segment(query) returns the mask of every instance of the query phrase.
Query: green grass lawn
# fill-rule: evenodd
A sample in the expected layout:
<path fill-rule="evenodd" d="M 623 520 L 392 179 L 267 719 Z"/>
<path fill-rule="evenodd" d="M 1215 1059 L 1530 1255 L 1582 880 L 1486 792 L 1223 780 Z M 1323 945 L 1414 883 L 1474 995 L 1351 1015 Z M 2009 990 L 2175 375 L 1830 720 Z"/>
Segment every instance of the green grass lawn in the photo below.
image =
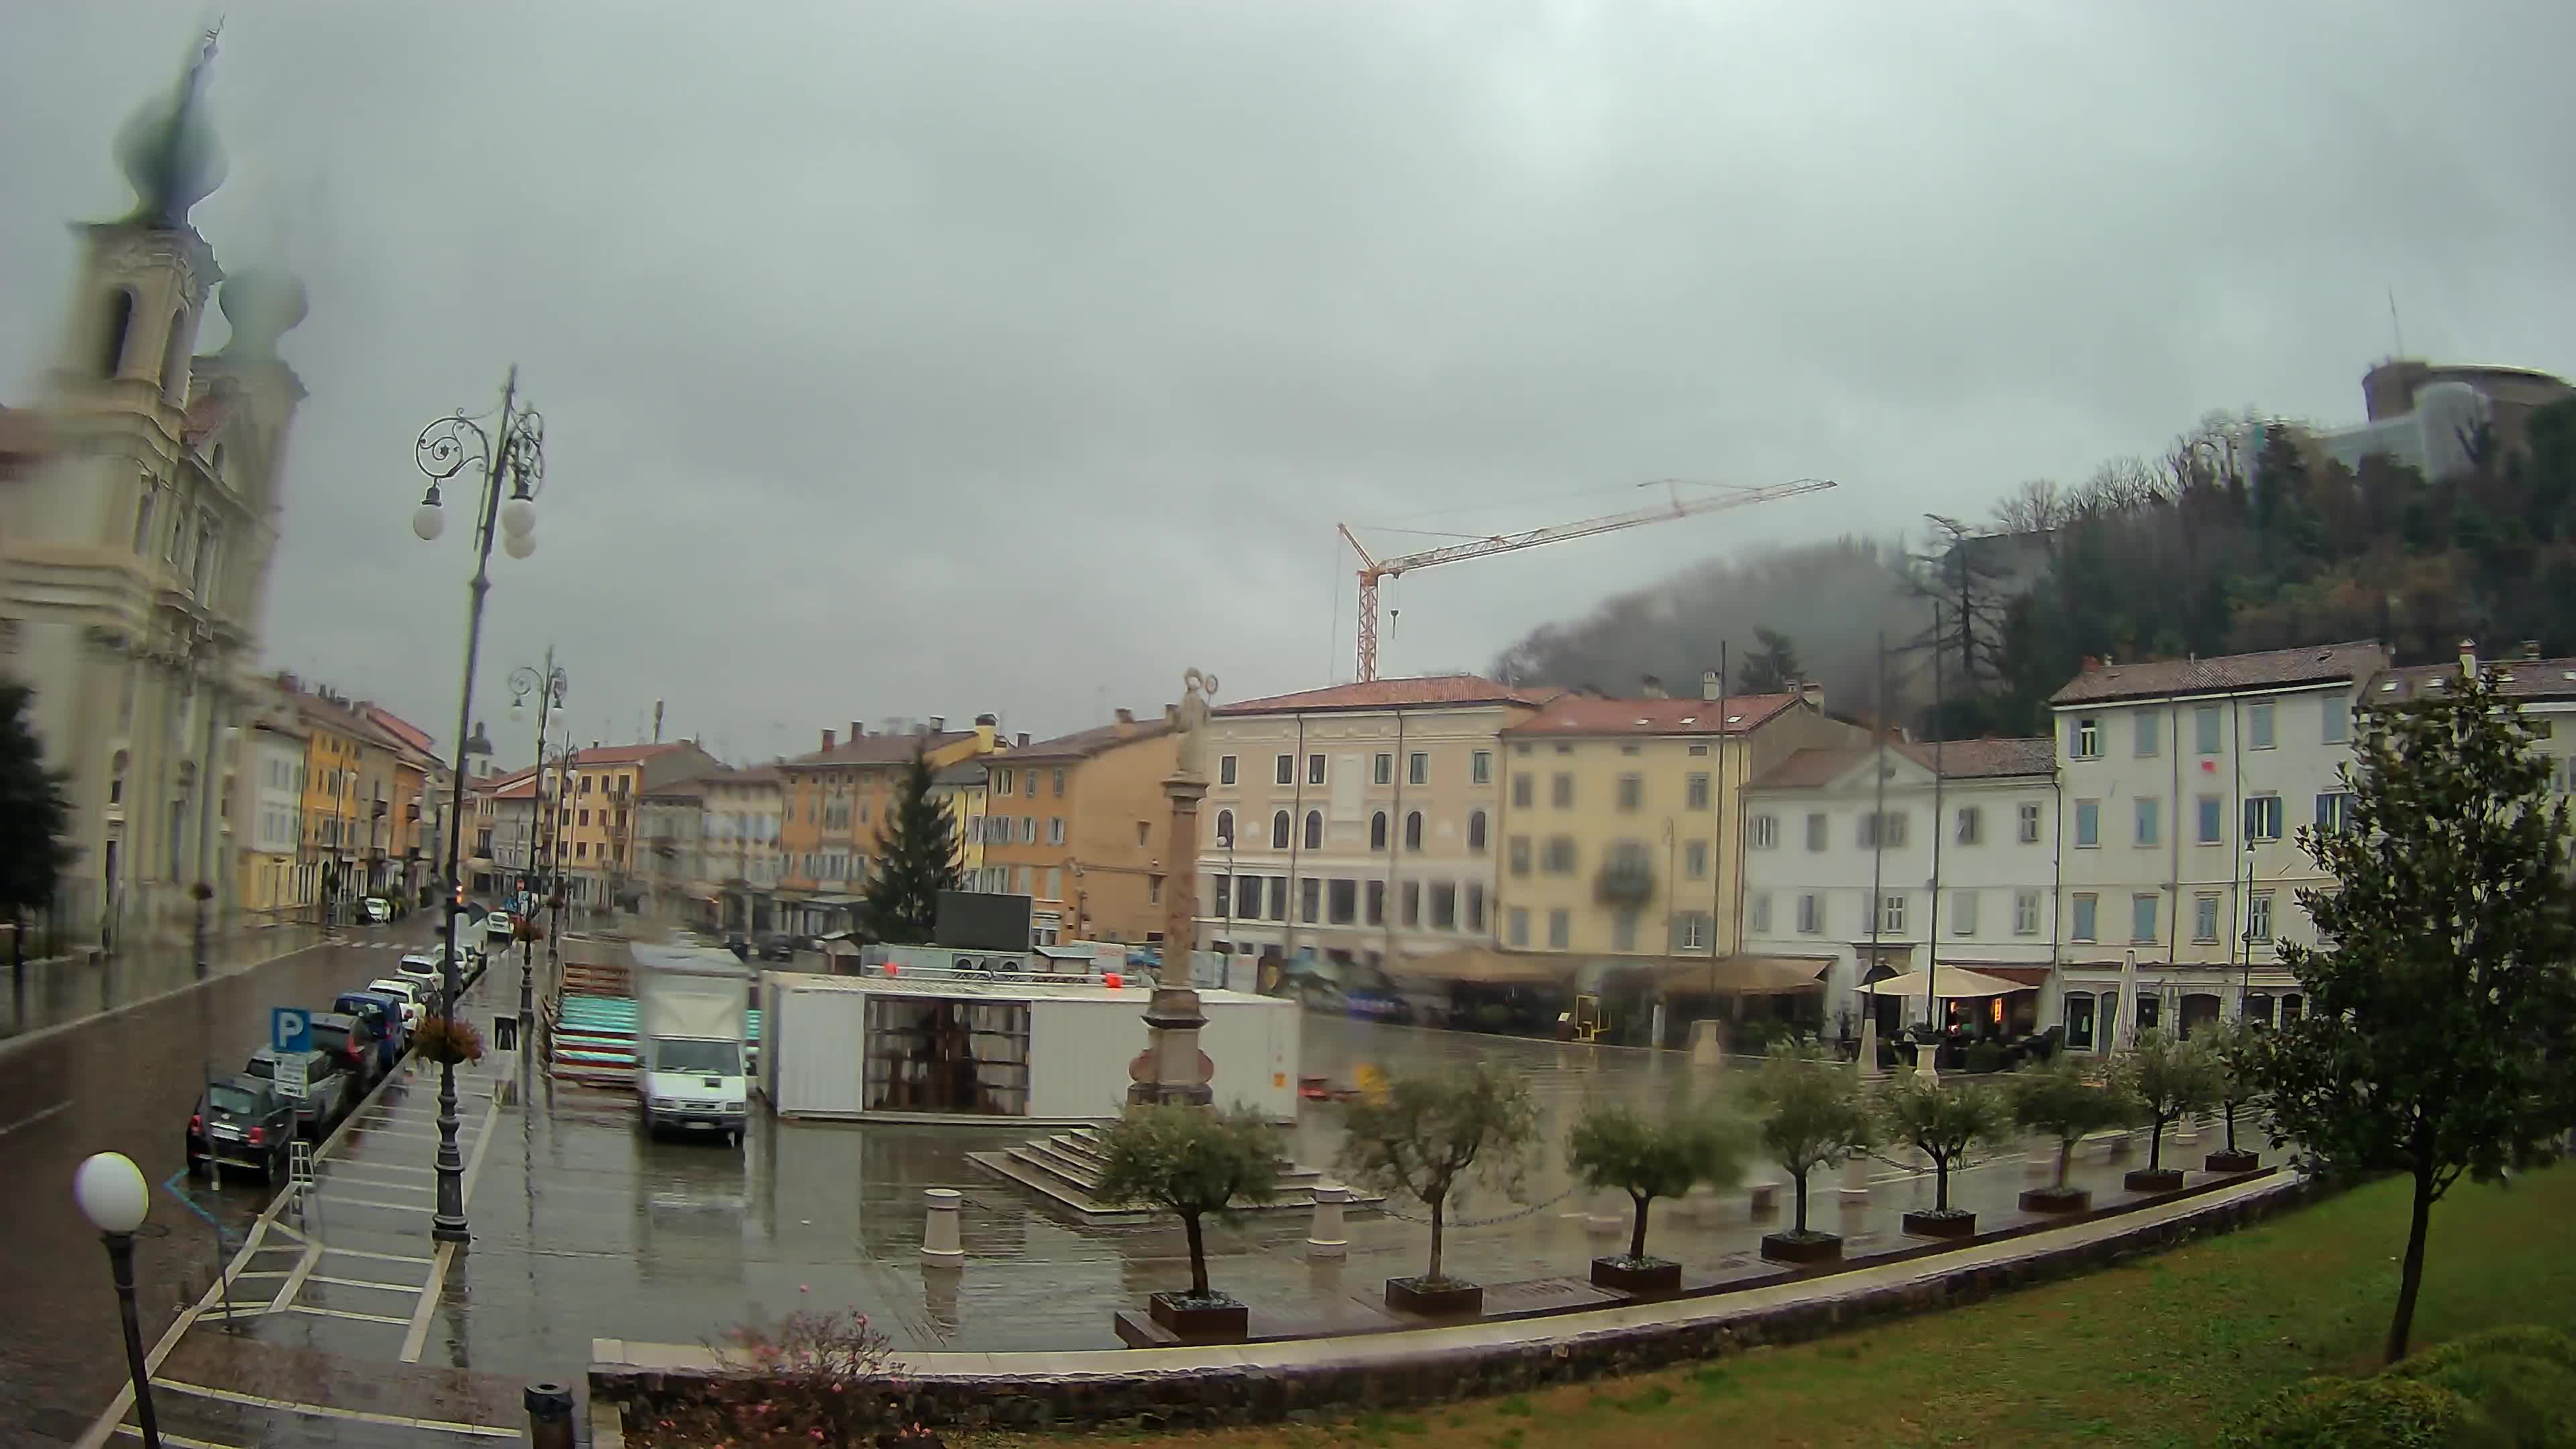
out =
<path fill-rule="evenodd" d="M 1643 1376 L 1333 1424 L 1115 1438 L 1125 1442 L 1213 1449 L 1271 1449 L 1361 1443 L 1443 1449 L 1525 1449 L 1616 1444 L 1621 1449 L 1703 1449 L 1709 1445 L 2206 1445 L 2272 1392 L 2310 1374 L 2374 1369 L 2394 1297 L 2408 1184 L 2387 1180 L 2243 1231 L 2138 1262 L 1970 1306 L 1801 1346 L 1762 1350 Z M 2462 1183 L 2434 1213 L 2426 1279 L 2414 1330 L 2417 1349 L 2490 1325 L 2532 1321 L 2576 1332 L 2576 1167 L 2558 1166 L 2501 1189 Z"/>

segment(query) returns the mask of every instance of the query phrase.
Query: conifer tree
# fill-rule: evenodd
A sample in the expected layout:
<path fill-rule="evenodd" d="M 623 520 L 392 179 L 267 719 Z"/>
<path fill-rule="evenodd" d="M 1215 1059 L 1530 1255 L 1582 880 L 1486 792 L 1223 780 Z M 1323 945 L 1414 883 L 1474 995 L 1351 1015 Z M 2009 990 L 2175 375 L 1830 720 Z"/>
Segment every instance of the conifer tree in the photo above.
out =
<path fill-rule="evenodd" d="M 863 898 L 862 919 L 867 930 L 881 941 L 897 944 L 923 944 L 933 940 L 939 892 L 960 889 L 961 878 L 954 824 L 945 806 L 931 797 L 932 771 L 926 755 L 916 755 L 897 787 L 882 854 L 871 873 Z"/>

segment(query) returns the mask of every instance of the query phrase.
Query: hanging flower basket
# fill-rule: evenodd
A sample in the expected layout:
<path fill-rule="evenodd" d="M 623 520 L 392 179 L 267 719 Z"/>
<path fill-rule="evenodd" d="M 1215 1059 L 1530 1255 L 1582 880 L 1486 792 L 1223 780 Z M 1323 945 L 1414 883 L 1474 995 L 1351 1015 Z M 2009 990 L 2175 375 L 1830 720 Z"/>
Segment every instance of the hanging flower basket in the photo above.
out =
<path fill-rule="evenodd" d="M 446 1065 L 476 1063 L 484 1056 L 485 1046 L 482 1034 L 470 1021 L 442 1016 L 425 1018 L 413 1037 L 414 1050 L 424 1059 Z"/>
<path fill-rule="evenodd" d="M 522 917 L 513 924 L 512 935 L 514 940 L 523 943 L 533 943 L 544 939 L 544 927 L 530 918 Z"/>

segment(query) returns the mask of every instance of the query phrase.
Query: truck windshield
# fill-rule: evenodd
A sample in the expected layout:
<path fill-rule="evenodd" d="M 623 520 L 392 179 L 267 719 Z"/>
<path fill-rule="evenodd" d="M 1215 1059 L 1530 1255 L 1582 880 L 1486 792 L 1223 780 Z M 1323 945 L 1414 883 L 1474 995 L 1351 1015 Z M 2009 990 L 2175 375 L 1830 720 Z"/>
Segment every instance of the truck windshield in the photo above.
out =
<path fill-rule="evenodd" d="M 687 1073 L 727 1076 L 739 1075 L 739 1049 L 735 1043 L 716 1040 L 664 1040 L 656 1044 L 654 1070 L 658 1072 Z"/>

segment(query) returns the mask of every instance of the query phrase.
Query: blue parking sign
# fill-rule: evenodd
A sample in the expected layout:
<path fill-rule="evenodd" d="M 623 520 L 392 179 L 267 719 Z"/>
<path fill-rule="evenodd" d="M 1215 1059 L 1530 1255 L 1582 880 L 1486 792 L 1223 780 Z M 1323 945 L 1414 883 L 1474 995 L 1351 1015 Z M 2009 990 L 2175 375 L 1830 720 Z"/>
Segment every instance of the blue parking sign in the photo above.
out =
<path fill-rule="evenodd" d="M 271 1047 L 277 1052 L 283 1054 L 303 1053 L 311 1049 L 310 1012 L 299 1008 L 277 1007 L 272 1009 Z"/>

